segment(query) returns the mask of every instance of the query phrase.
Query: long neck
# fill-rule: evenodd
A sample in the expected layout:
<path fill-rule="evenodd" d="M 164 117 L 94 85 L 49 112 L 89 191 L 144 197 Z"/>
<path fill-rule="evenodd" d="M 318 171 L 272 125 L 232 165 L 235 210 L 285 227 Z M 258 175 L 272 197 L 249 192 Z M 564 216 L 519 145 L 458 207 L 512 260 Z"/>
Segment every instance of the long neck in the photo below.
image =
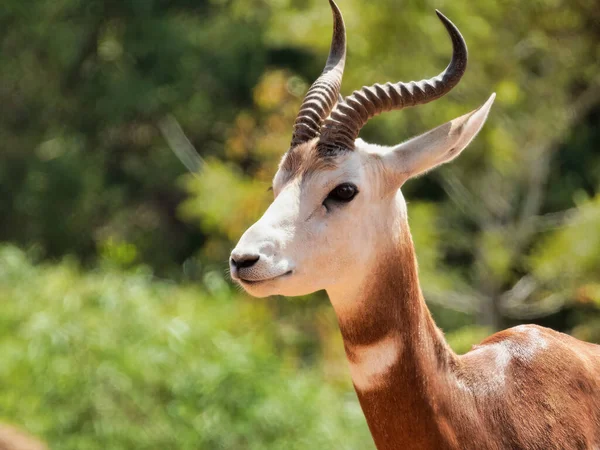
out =
<path fill-rule="evenodd" d="M 379 450 L 405 448 L 446 448 L 448 440 L 445 419 L 450 413 L 448 405 L 454 404 L 460 394 L 451 374 L 457 358 L 447 345 L 440 330 L 436 327 L 425 304 L 419 284 L 415 255 L 407 224 L 403 220 L 401 232 L 387 243 L 385 254 L 376 255 L 375 261 L 363 269 L 364 279 L 347 283 L 342 287 L 329 289 L 328 294 L 337 314 L 354 385 L 372 435 Z"/>

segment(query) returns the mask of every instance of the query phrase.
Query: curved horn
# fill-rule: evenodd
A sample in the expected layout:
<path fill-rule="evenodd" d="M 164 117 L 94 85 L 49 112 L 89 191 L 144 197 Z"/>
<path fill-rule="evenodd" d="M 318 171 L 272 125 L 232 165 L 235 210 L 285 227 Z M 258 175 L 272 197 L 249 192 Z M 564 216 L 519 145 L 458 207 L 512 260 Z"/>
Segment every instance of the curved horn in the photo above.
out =
<path fill-rule="evenodd" d="M 404 83 L 400 82 L 395 84 L 388 83 L 384 85 L 376 84 L 370 87 L 365 87 L 355 92 L 336 105 L 331 114 L 322 127 L 319 146 L 327 150 L 335 150 L 341 148 L 353 149 L 355 140 L 363 126 L 373 117 L 384 112 L 401 109 L 427 103 L 441 97 L 450 91 L 460 80 L 466 70 L 467 62 L 467 49 L 465 41 L 456 26 L 440 12 L 436 10 L 437 15 L 445 26 L 451 38 L 453 47 L 453 53 L 451 61 L 445 70 L 436 77 L 415 82 Z"/>
<path fill-rule="evenodd" d="M 302 104 L 294 125 L 294 131 L 291 143 L 292 147 L 319 136 L 319 132 L 322 124 L 329 114 L 338 100 L 346 57 L 346 32 L 342 15 L 334 0 L 329 0 L 334 19 L 334 27 L 329 56 L 323 72 L 308 91 Z"/>

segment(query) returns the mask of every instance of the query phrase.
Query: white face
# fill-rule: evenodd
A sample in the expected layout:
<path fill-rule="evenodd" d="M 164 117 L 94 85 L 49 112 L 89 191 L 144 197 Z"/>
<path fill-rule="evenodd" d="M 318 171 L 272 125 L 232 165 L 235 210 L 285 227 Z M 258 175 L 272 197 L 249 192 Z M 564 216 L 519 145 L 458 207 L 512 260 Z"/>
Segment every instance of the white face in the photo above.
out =
<path fill-rule="evenodd" d="M 246 231 L 232 253 L 230 263 L 232 276 L 250 294 L 259 297 L 277 294 L 291 296 L 303 295 L 343 283 L 373 255 L 386 221 L 384 215 L 396 215 L 394 192 L 385 192 L 384 174 L 378 157 L 360 149 L 343 153 L 325 164 L 311 149 L 312 142 L 296 153 L 293 173 L 284 159 L 274 179 L 273 187 L 275 199 L 262 218 Z"/>
<path fill-rule="evenodd" d="M 261 219 L 246 231 L 231 254 L 230 265 L 232 277 L 250 294 L 259 297 L 279 294 L 290 296 L 305 295 L 321 289 L 331 289 L 346 286 L 365 276 L 365 270 L 375 258 L 382 257 L 403 231 L 400 222 L 406 220 L 406 206 L 399 188 L 408 179 L 453 159 L 464 149 L 482 127 L 494 99 L 493 95 L 482 107 L 395 147 L 383 147 L 367 144 L 358 138 L 354 150 L 343 152 L 335 157 L 324 158 L 317 152 L 317 139 L 297 146 L 286 154 L 275 177 L 273 186 L 275 199 Z"/>

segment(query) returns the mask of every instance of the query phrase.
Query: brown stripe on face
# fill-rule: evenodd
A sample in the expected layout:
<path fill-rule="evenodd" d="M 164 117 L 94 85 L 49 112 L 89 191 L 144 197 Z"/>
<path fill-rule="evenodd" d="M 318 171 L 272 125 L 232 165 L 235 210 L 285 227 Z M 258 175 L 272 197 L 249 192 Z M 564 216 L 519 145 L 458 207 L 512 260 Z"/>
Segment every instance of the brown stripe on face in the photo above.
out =
<path fill-rule="evenodd" d="M 280 165 L 280 169 L 285 175 L 282 185 L 286 184 L 290 180 L 299 176 L 303 177 L 322 170 L 334 170 L 337 166 L 336 159 L 341 153 L 329 153 L 320 151 L 318 144 L 318 139 L 314 139 L 310 141 L 299 145 L 290 149 L 285 155 Z"/>

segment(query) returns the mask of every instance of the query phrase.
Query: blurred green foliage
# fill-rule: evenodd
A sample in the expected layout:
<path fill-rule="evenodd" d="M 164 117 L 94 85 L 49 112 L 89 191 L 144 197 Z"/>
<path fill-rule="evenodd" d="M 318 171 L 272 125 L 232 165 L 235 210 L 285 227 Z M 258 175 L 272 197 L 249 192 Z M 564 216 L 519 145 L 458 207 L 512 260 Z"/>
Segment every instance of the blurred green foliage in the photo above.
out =
<path fill-rule="evenodd" d="M 3 306 L 0 321 L 0 351 L 2 355 L 0 405 L 1 417 L 18 423 L 47 440 L 51 448 L 62 449 L 286 449 L 371 449 L 371 439 L 350 383 L 326 383 L 321 368 L 304 366 L 266 305 L 239 298 L 218 273 L 207 273 L 200 289 L 153 279 L 147 269 L 124 273 L 108 268 L 84 274 L 72 259 L 53 265 L 32 265 L 21 250 L 3 246 L 0 250 L 0 294 Z"/>
<path fill-rule="evenodd" d="M 229 286 L 225 278 L 229 251 L 246 227 L 259 217 L 270 201 L 269 187 L 281 155 L 287 150 L 297 109 L 308 86 L 324 67 L 331 33 L 331 16 L 326 0 L 53 0 L 4 0 L 0 18 L 0 242 L 10 242 L 0 253 L 2 387 L 0 397 L 3 417 L 42 435 L 56 448 L 369 448 L 370 441 L 351 390 L 335 319 L 322 293 L 298 300 L 252 301 Z M 404 186 L 425 297 L 452 346 L 462 353 L 495 329 L 531 320 L 600 343 L 600 12 L 594 0 L 463 1 L 338 0 L 347 24 L 349 53 L 342 93 L 373 82 L 418 79 L 436 74 L 447 64 L 451 45 L 433 10 L 438 7 L 459 26 L 469 46 L 470 64 L 463 81 L 446 98 L 415 109 L 386 114 L 370 122 L 361 135 L 368 141 L 391 145 L 476 108 L 495 90 L 498 98 L 484 130 L 456 162 Z M 205 161 L 199 174 L 188 176 L 162 126 L 166 117 L 172 117 Z"/>

